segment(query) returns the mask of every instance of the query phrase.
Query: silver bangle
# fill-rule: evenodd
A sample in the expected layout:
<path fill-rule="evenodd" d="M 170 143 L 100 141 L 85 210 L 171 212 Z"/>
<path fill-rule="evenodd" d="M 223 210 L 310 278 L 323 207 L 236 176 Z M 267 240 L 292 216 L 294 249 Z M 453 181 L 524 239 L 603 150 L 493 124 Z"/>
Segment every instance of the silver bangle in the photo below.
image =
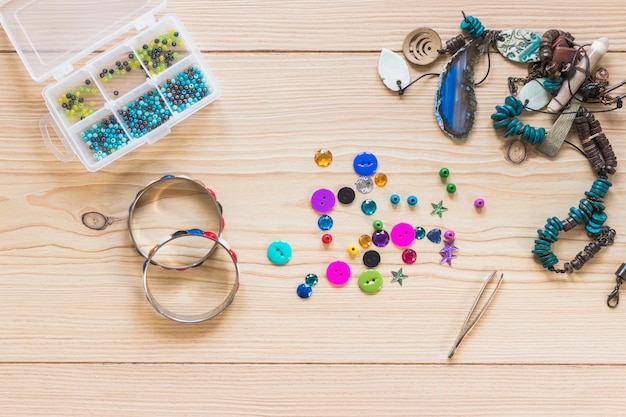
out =
<path fill-rule="evenodd" d="M 144 258 L 148 258 L 148 252 L 164 235 L 168 235 L 177 230 L 187 230 L 193 228 L 200 228 L 214 232 L 220 239 L 224 224 L 221 206 L 217 200 L 214 193 L 203 184 L 186 176 L 179 176 L 167 175 L 154 181 L 138 192 L 129 208 L 128 227 L 130 238 L 137 252 Z M 209 248 L 208 252 L 198 259 L 190 261 L 187 267 L 197 266 L 210 256 L 213 249 Z M 167 268 L 179 268 L 180 266 L 169 265 L 152 260 L 160 266 Z"/>
<path fill-rule="evenodd" d="M 146 297 L 155 310 L 164 316 L 172 320 L 183 323 L 196 323 L 208 320 L 220 314 L 231 304 L 239 287 L 239 269 L 236 255 L 230 248 L 228 243 L 214 233 L 195 229 L 190 229 L 169 235 L 162 239 L 149 253 L 143 267 L 143 284 Z M 158 301 L 151 284 L 156 280 L 160 281 L 156 284 L 167 288 L 162 291 L 168 294 L 162 298 L 170 297 L 173 287 L 181 288 L 181 295 L 176 301 L 179 305 L 179 309 L 186 312 L 174 312 L 168 304 L 173 302 L 170 298 L 165 301 Z M 207 244 L 214 249 L 211 257 L 206 257 L 203 262 L 192 268 L 186 268 L 190 249 L 204 251 Z M 157 265 L 163 263 L 156 258 L 161 256 L 168 256 L 167 264 L 174 266 L 178 264 L 176 268 L 162 268 Z M 149 271 L 156 271 L 157 278 L 149 278 Z M 188 302 L 191 298 L 204 301 L 198 303 Z M 202 288 L 192 288 L 184 282 L 186 280 L 193 285 Z M 190 311 L 199 305 L 198 311 Z M 196 243 L 191 243 L 192 239 L 196 239 Z"/>

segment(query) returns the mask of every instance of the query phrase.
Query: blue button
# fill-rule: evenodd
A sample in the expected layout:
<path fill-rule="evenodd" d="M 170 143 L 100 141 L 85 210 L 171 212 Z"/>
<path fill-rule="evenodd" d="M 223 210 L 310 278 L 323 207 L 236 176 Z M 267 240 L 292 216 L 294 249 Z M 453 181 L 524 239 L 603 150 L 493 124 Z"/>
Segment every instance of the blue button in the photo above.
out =
<path fill-rule="evenodd" d="M 287 263 L 290 259 L 292 255 L 292 249 L 289 243 L 281 240 L 278 240 L 271 243 L 268 247 L 267 251 L 267 255 L 271 262 L 278 265 L 282 265 Z"/>
<path fill-rule="evenodd" d="M 377 159 L 375 155 L 369 152 L 361 152 L 354 157 L 353 165 L 354 169 L 359 175 L 364 176 L 369 176 L 373 174 L 377 169 L 378 163 Z"/>

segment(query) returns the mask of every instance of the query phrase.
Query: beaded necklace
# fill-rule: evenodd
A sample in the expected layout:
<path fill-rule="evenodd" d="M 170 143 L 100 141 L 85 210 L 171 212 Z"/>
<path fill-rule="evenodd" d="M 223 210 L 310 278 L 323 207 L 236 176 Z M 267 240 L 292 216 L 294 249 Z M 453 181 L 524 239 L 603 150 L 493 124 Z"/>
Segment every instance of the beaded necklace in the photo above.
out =
<path fill-rule="evenodd" d="M 505 138 L 515 136 L 549 156 L 555 156 L 565 141 L 573 124 L 576 128 L 582 149 L 575 146 L 588 160 L 596 176 L 590 188 L 562 220 L 555 216 L 547 219 L 543 228 L 538 230 L 532 251 L 538 262 L 549 271 L 557 273 L 570 273 L 580 269 L 604 247 L 613 244 L 617 232 L 606 224 L 607 216 L 603 202 L 612 184 L 608 177 L 616 173 L 617 159 L 609 141 L 592 112 L 581 105 L 586 101 L 616 106 L 612 110 L 622 108 L 622 100 L 626 95 L 613 97 L 608 94 L 626 83 L 622 82 L 612 88 L 608 86 L 608 70 L 597 65 L 608 49 L 608 39 L 600 38 L 589 46 L 577 45 L 571 33 L 552 28 L 542 35 L 526 29 L 487 30 L 477 18 L 464 15 L 460 27 L 468 36 L 458 35 L 446 42 L 446 48 L 441 48 L 441 41 L 432 29 L 420 28 L 410 33 L 405 40 L 403 50 L 406 59 L 415 65 L 431 64 L 438 55 L 453 54 L 439 74 L 428 73 L 410 82 L 408 68 L 400 56 L 384 49 L 379 62 L 379 74 L 387 87 L 401 94 L 414 83 L 427 75 L 439 75 L 439 85 L 435 99 L 435 115 L 441 129 L 453 139 L 463 140 L 470 134 L 477 105 L 474 88 L 485 79 L 475 84 L 473 67 L 484 52 L 489 58 L 492 45 L 505 57 L 516 62 L 529 64 L 527 78 L 509 78 L 509 95 L 491 116 L 494 128 L 502 131 Z M 566 232 L 583 224 L 590 241 L 573 259 L 558 268 L 559 260 L 551 247 L 559 238 L 560 232 Z M 545 107 L 547 113 L 560 115 L 550 129 L 534 127 L 521 121 L 520 116 L 524 110 L 539 111 Z M 613 308 L 619 303 L 619 289 L 626 276 L 626 262 L 616 272 L 616 286 L 606 303 Z M 517 94 L 520 82 L 524 87 Z"/>

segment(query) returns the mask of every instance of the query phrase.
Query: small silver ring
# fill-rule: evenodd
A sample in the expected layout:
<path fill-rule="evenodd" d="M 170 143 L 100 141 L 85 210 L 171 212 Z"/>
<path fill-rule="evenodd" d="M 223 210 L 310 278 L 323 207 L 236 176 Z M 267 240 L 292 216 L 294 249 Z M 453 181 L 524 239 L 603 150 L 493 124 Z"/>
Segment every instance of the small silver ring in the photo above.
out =
<path fill-rule="evenodd" d="M 227 242 L 213 232 L 207 232 L 197 229 L 191 229 L 184 231 L 179 231 L 162 239 L 149 253 L 143 267 L 143 284 L 146 297 L 155 310 L 162 315 L 174 321 L 182 323 L 196 323 L 208 320 L 222 313 L 232 302 L 239 287 L 239 268 L 236 255 L 230 248 Z M 155 297 L 150 287 L 148 272 L 151 265 L 159 265 L 153 259 L 161 249 L 175 240 L 182 238 L 201 238 L 210 240 L 214 249 L 222 249 L 226 252 L 234 267 L 234 278 L 232 284 L 224 297 L 217 306 L 209 309 L 206 312 L 193 314 L 182 314 L 174 312 L 167 308 L 160 302 Z M 172 274 L 185 274 L 189 268 L 182 266 L 175 268 L 164 268 L 172 271 Z M 204 266 L 202 265 L 196 265 L 194 271 Z M 173 282 L 176 277 L 172 277 Z M 210 262 L 210 259 L 204 260 Z M 207 272 L 211 273 L 211 269 Z"/>
<path fill-rule="evenodd" d="M 224 224 L 221 205 L 217 200 L 213 192 L 200 182 L 185 176 L 166 175 L 157 180 L 150 183 L 138 193 L 129 208 L 128 227 L 130 238 L 137 252 L 144 258 L 148 259 L 148 252 L 159 240 L 163 236 L 178 230 L 186 230 L 194 228 L 200 228 L 214 232 L 220 239 Z M 201 264 L 208 257 L 214 249 L 210 249 L 205 256 L 190 263 L 187 267 L 193 267 Z M 160 266 L 166 268 L 181 268 L 176 266 L 155 262 Z"/>

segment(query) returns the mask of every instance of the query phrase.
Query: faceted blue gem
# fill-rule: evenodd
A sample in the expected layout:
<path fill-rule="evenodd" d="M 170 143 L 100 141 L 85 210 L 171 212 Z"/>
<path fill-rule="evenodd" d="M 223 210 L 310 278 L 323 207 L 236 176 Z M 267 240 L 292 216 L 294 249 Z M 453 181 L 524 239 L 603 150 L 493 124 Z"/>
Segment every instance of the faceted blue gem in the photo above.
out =
<path fill-rule="evenodd" d="M 435 103 L 435 114 L 440 128 L 452 138 L 458 140 L 464 140 L 470 133 L 473 126 L 477 104 L 474 87 L 474 66 L 484 51 L 484 39 L 482 37 L 471 41 L 459 50 L 455 54 L 448 62 L 440 74 L 439 83 Z"/>
<path fill-rule="evenodd" d="M 323 215 L 319 217 L 318 221 L 318 225 L 321 230 L 326 231 L 331 229 L 334 223 L 332 217 L 328 215 Z"/>
<path fill-rule="evenodd" d="M 427 237 L 431 242 L 436 243 L 440 243 L 441 241 L 441 230 L 437 228 L 431 230 L 427 233 Z"/>

